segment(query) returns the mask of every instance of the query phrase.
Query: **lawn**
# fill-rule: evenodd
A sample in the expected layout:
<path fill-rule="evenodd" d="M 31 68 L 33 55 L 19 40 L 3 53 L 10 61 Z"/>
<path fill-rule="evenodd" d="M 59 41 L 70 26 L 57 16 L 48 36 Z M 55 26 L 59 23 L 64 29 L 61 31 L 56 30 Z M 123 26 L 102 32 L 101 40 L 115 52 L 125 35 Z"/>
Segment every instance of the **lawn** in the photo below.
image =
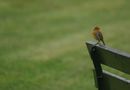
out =
<path fill-rule="evenodd" d="M 115 48 L 130 53 L 130 41 L 129 43 L 130 33 L 130 11 L 129 13 L 130 5 L 129 6 L 130 0 L 0 0 L 0 90 L 96 90 L 94 83 L 92 71 L 93 66 L 87 51 L 85 44 L 86 41 L 93 40 L 91 34 L 92 28 L 96 25 L 100 26 L 103 32 L 106 44 L 110 47 Z"/>

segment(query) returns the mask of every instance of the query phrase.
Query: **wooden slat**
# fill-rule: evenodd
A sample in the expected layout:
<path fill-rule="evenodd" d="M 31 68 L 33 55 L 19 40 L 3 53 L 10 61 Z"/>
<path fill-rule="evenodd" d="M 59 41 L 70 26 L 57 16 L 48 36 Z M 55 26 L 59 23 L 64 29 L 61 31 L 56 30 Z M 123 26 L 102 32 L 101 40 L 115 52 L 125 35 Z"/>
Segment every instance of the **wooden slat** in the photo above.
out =
<path fill-rule="evenodd" d="M 126 80 L 126 79 L 118 76 L 114 74 L 104 71 L 103 72 L 103 80 L 100 86 L 101 86 L 101 90 L 130 90 L 130 80 Z"/>
<path fill-rule="evenodd" d="M 126 73 L 129 74 L 130 74 L 130 54 L 125 53 L 121 52 L 118 50 L 113 49 L 106 46 L 101 46 L 97 45 L 96 48 L 96 53 L 98 57 L 96 57 L 98 61 L 99 59 L 100 63 L 111 67 Z M 86 43 L 89 50 L 90 53 L 92 47 L 95 46 L 93 42 L 88 42 Z"/>

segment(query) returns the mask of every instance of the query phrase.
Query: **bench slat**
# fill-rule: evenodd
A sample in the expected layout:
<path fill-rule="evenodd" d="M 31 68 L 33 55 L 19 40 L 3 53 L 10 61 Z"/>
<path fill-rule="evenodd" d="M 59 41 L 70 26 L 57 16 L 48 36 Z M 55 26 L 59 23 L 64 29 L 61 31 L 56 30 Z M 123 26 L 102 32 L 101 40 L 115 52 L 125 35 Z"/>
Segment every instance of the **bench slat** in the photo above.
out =
<path fill-rule="evenodd" d="M 99 56 L 95 58 L 98 58 L 96 59 L 100 61 L 100 63 L 116 69 L 128 74 L 130 74 L 130 55 L 126 53 L 120 52 L 120 51 L 104 46 L 106 47 L 102 46 L 96 46 L 96 53 L 99 54 L 95 56 Z M 90 53 L 91 49 L 94 45 L 94 43 L 90 42 L 89 43 L 88 41 L 87 46 L 89 50 Z"/>
<path fill-rule="evenodd" d="M 126 80 L 126 79 L 118 76 L 114 74 L 110 73 L 106 71 L 103 71 L 103 78 L 102 85 L 100 85 L 102 89 L 100 90 L 130 90 L 130 80 Z"/>

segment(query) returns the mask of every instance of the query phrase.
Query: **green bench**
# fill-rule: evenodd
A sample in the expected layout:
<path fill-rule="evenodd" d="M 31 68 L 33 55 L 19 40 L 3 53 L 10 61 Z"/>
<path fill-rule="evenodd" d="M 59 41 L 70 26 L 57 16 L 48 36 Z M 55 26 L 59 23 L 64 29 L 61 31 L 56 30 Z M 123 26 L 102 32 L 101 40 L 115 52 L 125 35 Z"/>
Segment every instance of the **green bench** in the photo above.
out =
<path fill-rule="evenodd" d="M 113 68 L 120 71 L 125 73 L 129 75 L 130 75 L 130 54 L 124 53 L 114 49 L 110 48 L 106 46 L 102 46 L 98 45 L 95 46 L 93 42 L 87 42 L 86 44 L 90 55 L 93 62 L 94 68 L 94 74 L 96 86 L 98 89 L 99 90 L 130 90 L 130 80 L 126 79 L 126 78 L 119 76 L 116 74 L 110 73 L 109 71 L 105 71 L 102 66 L 105 65 L 111 68 Z"/>

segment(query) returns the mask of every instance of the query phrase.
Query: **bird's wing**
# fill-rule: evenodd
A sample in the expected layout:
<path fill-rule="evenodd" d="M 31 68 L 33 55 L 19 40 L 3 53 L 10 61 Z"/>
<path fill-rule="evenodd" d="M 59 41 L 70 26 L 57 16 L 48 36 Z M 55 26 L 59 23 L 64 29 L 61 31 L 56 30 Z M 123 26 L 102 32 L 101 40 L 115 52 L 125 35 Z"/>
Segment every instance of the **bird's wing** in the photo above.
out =
<path fill-rule="evenodd" d="M 101 32 L 97 32 L 96 35 L 98 40 L 103 40 L 103 36 Z"/>

